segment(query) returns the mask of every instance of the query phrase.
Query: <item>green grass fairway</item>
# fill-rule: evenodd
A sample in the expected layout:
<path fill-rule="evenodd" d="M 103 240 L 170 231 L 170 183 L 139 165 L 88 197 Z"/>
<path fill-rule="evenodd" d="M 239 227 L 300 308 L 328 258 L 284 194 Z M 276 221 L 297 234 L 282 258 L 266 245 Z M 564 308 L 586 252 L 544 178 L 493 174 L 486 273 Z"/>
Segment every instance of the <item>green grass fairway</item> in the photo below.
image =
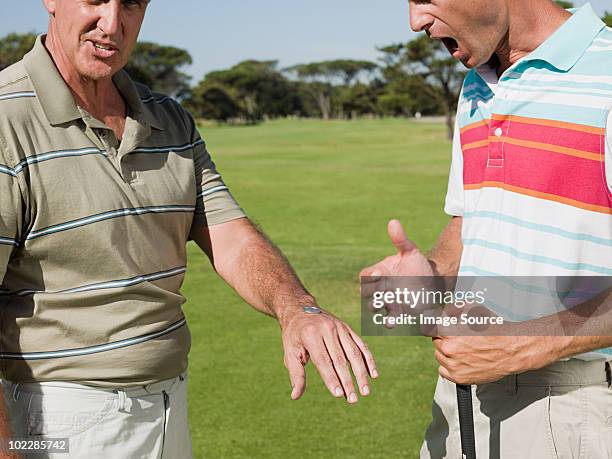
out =
<path fill-rule="evenodd" d="M 202 126 L 201 133 L 224 177 L 243 208 L 282 249 L 317 300 L 360 332 L 358 271 L 393 252 L 386 234 L 386 222 L 399 217 L 411 238 L 427 251 L 449 219 L 442 212 L 450 159 L 450 143 L 445 140 L 444 125 L 390 119 L 349 121 L 282 120 L 251 127 Z M 284 367 L 279 328 L 274 320 L 254 311 L 214 274 L 205 256 L 191 244 L 187 279 L 182 291 L 188 299 L 186 310 L 193 337 L 190 359 L 190 418 L 195 457 L 226 458 L 377 458 L 416 457 L 430 418 L 430 407 L 437 371 L 430 342 L 426 338 L 400 337 L 366 338 L 376 358 L 381 376 L 372 386 L 372 394 L 353 407 L 330 396 L 313 367 L 308 367 L 308 391 L 298 403 L 290 400 L 290 383 Z"/>

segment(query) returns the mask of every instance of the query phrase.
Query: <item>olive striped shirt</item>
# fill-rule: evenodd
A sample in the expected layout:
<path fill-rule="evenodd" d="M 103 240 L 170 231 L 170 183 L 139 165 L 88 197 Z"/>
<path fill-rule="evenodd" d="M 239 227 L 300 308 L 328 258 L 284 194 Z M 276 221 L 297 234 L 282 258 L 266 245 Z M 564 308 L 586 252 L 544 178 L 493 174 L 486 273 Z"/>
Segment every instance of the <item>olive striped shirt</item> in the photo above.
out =
<path fill-rule="evenodd" d="M 186 371 L 190 336 L 181 307 L 185 300 L 180 291 L 186 268 L 186 244 L 193 230 L 245 217 L 215 167 L 190 115 L 175 101 L 132 82 L 123 70 L 113 78 L 129 109 L 123 139 L 119 143 L 112 130 L 78 106 L 45 48 L 42 35 L 22 61 L 0 72 L 0 363 L 3 377 L 14 382 L 39 381 L 72 381 L 103 386 L 142 385 L 174 377 Z"/>

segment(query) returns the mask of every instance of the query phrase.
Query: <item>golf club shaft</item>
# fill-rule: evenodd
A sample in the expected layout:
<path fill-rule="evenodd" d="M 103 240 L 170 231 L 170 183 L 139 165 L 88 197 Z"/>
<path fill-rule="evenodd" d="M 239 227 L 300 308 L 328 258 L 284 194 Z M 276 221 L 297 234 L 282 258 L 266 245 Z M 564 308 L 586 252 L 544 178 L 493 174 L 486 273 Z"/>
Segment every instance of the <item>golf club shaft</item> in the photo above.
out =
<path fill-rule="evenodd" d="M 462 453 L 464 459 L 476 459 L 475 436 L 474 427 L 473 408 L 471 386 L 463 385 L 458 385 L 456 386 L 459 417 Z"/>

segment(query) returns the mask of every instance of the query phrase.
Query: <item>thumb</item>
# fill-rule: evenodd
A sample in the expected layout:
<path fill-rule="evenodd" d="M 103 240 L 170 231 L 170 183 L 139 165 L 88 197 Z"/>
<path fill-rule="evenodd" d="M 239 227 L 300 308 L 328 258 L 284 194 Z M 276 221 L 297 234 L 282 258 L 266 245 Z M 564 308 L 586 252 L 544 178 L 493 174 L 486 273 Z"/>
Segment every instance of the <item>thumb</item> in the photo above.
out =
<path fill-rule="evenodd" d="M 419 248 L 411 241 L 407 237 L 403 228 L 401 224 L 398 220 L 394 219 L 388 222 L 388 233 L 391 240 L 394 245 L 399 253 L 403 253 L 410 252 Z"/>
<path fill-rule="evenodd" d="M 292 387 L 291 398 L 293 400 L 298 400 L 303 394 L 305 390 L 306 382 L 305 368 L 301 361 L 297 356 L 286 354 L 285 359 L 285 365 L 288 371 Z"/>

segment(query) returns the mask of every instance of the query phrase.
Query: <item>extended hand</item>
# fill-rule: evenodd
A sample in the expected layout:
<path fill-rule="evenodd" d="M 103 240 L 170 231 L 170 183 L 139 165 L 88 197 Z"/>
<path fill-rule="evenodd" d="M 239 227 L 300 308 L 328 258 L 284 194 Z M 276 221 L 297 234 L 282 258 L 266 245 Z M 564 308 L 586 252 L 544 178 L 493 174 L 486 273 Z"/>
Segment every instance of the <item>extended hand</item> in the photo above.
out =
<path fill-rule="evenodd" d="M 409 288 L 416 291 L 422 288 L 432 288 L 431 282 L 434 272 L 431 264 L 414 243 L 408 239 L 399 220 L 391 220 L 388 224 L 388 234 L 398 253 L 390 256 L 379 262 L 362 270 L 360 274 L 361 282 L 361 294 L 363 299 L 368 302 L 370 309 L 374 309 L 372 299 L 375 293 L 379 293 L 393 291 L 397 288 Z M 404 311 L 405 305 L 386 302 L 384 306 L 389 316 L 398 316 Z M 393 325 L 387 325 L 388 328 L 393 328 Z M 397 280 L 396 277 L 403 277 Z"/>
<path fill-rule="evenodd" d="M 346 324 L 327 312 L 319 314 L 308 314 L 300 311 L 295 313 L 282 325 L 282 336 L 285 354 L 284 361 L 289 373 L 292 386 L 291 399 L 298 400 L 305 391 L 306 379 L 304 366 L 311 358 L 329 391 L 336 397 L 345 397 L 349 403 L 356 403 L 358 399 L 352 380 L 350 369 L 352 369 L 361 394 L 366 397 L 370 392 L 368 376 L 378 378 L 375 361 L 367 346 L 355 332 Z"/>
<path fill-rule="evenodd" d="M 430 263 L 413 242 L 408 239 L 401 224 L 398 220 L 391 220 L 388 224 L 388 231 L 389 237 L 397 250 L 397 254 L 390 256 L 375 264 L 362 270 L 359 276 L 375 278 L 386 276 L 433 276 L 434 272 Z"/>

